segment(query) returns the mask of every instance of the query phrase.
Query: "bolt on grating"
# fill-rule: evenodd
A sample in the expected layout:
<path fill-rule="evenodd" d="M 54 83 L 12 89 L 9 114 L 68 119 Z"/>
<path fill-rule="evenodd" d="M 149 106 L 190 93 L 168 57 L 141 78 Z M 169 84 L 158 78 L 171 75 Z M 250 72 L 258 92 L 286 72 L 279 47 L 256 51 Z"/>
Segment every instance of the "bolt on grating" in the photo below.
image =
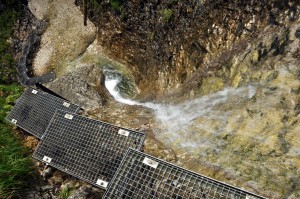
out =
<path fill-rule="evenodd" d="M 112 178 L 120 164 L 124 155 L 129 147 L 140 149 L 144 142 L 145 134 L 106 123 L 63 111 L 57 110 L 52 119 L 41 141 L 33 155 L 33 157 L 71 175 L 97 186 L 101 188 L 106 188 L 109 182 Z"/>
<path fill-rule="evenodd" d="M 198 174 L 146 154 L 133 149 L 129 149 L 123 159 L 121 164 L 113 178 L 106 191 L 103 198 L 106 199 L 141 199 L 139 198 L 166 199 L 261 199 L 262 197 L 248 192 L 232 186 Z"/>
<path fill-rule="evenodd" d="M 41 138 L 45 131 L 51 119 L 54 114 L 56 109 L 59 109 L 74 113 L 78 112 L 80 108 L 78 105 L 74 105 L 67 101 L 37 89 L 28 88 L 22 95 L 19 99 L 18 97 L 16 104 L 10 113 L 7 115 L 6 120 L 14 124 L 23 129 L 29 133 L 36 136 L 36 137 Z"/>

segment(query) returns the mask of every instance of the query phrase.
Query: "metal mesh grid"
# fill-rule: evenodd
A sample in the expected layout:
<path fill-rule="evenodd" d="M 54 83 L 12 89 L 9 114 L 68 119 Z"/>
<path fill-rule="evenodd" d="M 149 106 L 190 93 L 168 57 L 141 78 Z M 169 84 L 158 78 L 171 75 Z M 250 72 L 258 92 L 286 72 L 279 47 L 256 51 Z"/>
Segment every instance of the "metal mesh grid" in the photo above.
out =
<path fill-rule="evenodd" d="M 120 164 L 123 157 L 129 147 L 139 149 L 142 147 L 145 137 L 144 133 L 134 131 L 122 128 L 103 122 L 94 120 L 74 114 L 70 114 L 61 110 L 57 110 L 50 123 L 43 138 L 33 155 L 33 157 L 69 174 L 86 181 L 101 188 L 105 188 L 115 173 Z"/>
<path fill-rule="evenodd" d="M 16 105 L 14 107 L 11 112 L 7 115 L 6 120 L 10 122 L 15 124 L 29 133 L 34 135 L 39 138 L 41 138 L 45 131 L 51 119 L 54 114 L 56 109 L 60 109 L 74 113 L 77 113 L 79 110 L 79 106 L 70 103 L 62 99 L 42 91 L 37 89 L 28 88 L 17 101 Z"/>
<path fill-rule="evenodd" d="M 163 199 L 209 199 L 250 199 L 264 198 L 237 188 L 187 170 L 133 149 L 129 149 L 126 154 L 120 166 L 108 188 L 103 198 L 106 199 L 138 199 L 142 198 Z"/>

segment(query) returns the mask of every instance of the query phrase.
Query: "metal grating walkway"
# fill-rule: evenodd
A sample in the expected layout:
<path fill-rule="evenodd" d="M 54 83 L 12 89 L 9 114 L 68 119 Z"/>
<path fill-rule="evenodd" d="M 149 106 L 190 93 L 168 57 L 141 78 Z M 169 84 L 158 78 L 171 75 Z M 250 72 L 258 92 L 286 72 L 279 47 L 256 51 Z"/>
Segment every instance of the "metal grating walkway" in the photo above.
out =
<path fill-rule="evenodd" d="M 109 182 L 112 178 L 120 164 L 128 148 L 131 147 L 139 150 L 142 147 L 145 137 L 144 133 L 134 131 L 122 128 L 109 124 L 59 110 L 57 110 L 52 119 L 39 145 L 33 155 L 33 157 L 69 174 L 102 188 L 106 188 Z"/>
<path fill-rule="evenodd" d="M 79 106 L 72 104 L 67 101 L 47 93 L 37 89 L 28 88 L 17 101 L 17 102 L 13 109 L 5 119 L 10 122 L 15 124 L 29 133 L 36 136 L 36 137 L 41 138 L 45 131 L 51 119 L 54 114 L 56 109 L 61 109 L 69 112 L 76 113 L 79 111 Z"/>
<path fill-rule="evenodd" d="M 112 180 L 115 183 L 110 183 L 103 198 L 106 199 L 139 199 L 143 198 L 162 199 L 258 199 L 262 197 L 212 179 L 187 170 L 159 159 L 133 149 L 129 149 L 126 154 L 120 166 Z"/>

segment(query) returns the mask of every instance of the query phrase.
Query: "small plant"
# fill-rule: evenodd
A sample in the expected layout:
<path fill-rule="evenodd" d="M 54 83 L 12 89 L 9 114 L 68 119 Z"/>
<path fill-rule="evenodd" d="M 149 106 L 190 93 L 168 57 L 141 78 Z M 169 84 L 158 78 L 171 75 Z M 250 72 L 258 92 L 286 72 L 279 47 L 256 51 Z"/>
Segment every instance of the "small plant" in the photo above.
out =
<path fill-rule="evenodd" d="M 71 188 L 68 186 L 64 186 L 60 191 L 58 195 L 58 199 L 66 199 L 70 196 L 72 192 L 72 188 Z"/>
<path fill-rule="evenodd" d="M 155 37 L 155 32 L 148 32 L 148 39 L 151 41 L 153 41 Z"/>
<path fill-rule="evenodd" d="M 159 12 L 162 14 L 163 20 L 165 22 L 169 22 L 169 21 L 171 18 L 173 14 L 173 11 L 170 9 L 164 9 Z"/>
<path fill-rule="evenodd" d="M 88 0 L 87 4 L 88 2 L 88 8 L 89 10 L 93 10 L 95 12 L 101 12 L 101 10 L 102 8 L 99 0 Z"/>
<path fill-rule="evenodd" d="M 114 10 L 118 13 L 120 14 L 121 12 L 121 1 L 119 0 L 111 0 L 110 2 L 111 6 L 113 9 Z"/>

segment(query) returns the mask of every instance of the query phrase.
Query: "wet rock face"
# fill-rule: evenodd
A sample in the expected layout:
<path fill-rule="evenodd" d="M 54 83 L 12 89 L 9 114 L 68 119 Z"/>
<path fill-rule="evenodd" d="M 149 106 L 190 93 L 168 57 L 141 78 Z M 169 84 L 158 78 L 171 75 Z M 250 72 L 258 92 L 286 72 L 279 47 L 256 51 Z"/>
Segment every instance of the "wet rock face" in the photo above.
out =
<path fill-rule="evenodd" d="M 277 0 L 267 1 L 226 1 L 222 0 L 216 1 L 200 1 L 190 0 L 185 2 L 177 1 L 125 1 L 119 4 L 118 9 L 112 8 L 109 2 L 104 2 L 94 10 L 91 14 L 91 18 L 99 28 L 99 36 L 101 43 L 109 54 L 119 60 L 124 62 L 131 67 L 136 79 L 138 86 L 145 89 L 155 87 L 156 94 L 160 94 L 176 87 L 187 80 L 196 71 L 202 69 L 204 75 L 220 66 L 209 65 L 209 61 L 214 60 L 214 57 L 223 51 L 231 50 L 232 44 L 237 43 L 246 38 L 254 39 L 261 30 L 267 26 L 276 27 L 281 26 L 294 21 L 299 17 L 299 1 L 281 1 Z M 101 12 L 95 11 L 99 8 Z"/>
<path fill-rule="evenodd" d="M 258 35 L 256 40 L 248 42 L 244 50 L 235 51 L 233 46 L 232 55 L 228 55 L 225 62 L 217 62 L 222 70 L 211 71 L 209 75 L 205 76 L 199 85 L 199 74 L 195 73 L 193 78 L 184 85 L 187 91 L 192 87 L 191 92 L 181 92 L 177 97 L 187 96 L 184 99 L 195 98 L 199 94 L 209 98 L 226 85 L 237 87 L 235 91 L 247 84 L 253 85 L 256 89 L 254 96 L 247 101 L 230 99 L 230 94 L 224 103 L 212 106 L 205 105 L 211 109 L 204 115 L 192 121 L 186 130 L 179 130 L 176 134 L 164 129 L 157 135 L 160 141 L 167 143 L 167 138 L 178 136 L 174 143 L 169 143 L 176 152 L 178 159 L 182 159 L 185 166 L 197 171 L 206 173 L 216 178 L 235 183 L 241 187 L 246 187 L 250 190 L 257 191 L 263 195 L 273 198 L 298 198 L 300 193 L 299 180 L 299 141 L 297 137 L 299 130 L 299 90 L 300 86 L 299 71 L 300 67 L 299 56 L 299 40 L 296 36 L 299 28 L 299 23 L 293 23 L 286 27 L 268 27 Z M 201 106 L 197 106 L 199 110 L 190 111 L 190 115 L 203 111 Z M 181 151 L 190 151 L 190 157 L 185 160 L 186 153 Z M 190 100 L 185 100 L 184 104 L 188 104 Z M 174 112 L 179 109 L 174 106 Z"/>
<path fill-rule="evenodd" d="M 203 171 L 216 178 L 236 183 L 239 187 L 245 187 L 249 190 L 257 191 L 266 196 L 273 198 L 283 198 L 283 196 L 294 198 L 299 197 L 299 160 L 299 142 L 297 137 L 299 130 L 299 115 L 296 107 L 299 102 L 299 94 L 296 90 L 300 87 L 300 82 L 298 78 L 299 72 L 299 68 L 291 63 L 285 63 L 285 69 L 277 70 L 277 76 L 266 81 L 261 81 L 258 85 L 255 95 L 250 100 L 242 101 L 227 100 L 220 105 L 209 107 L 213 109 L 203 116 L 190 123 L 186 130 L 176 132 L 179 138 L 173 142 L 181 145 L 170 144 L 175 150 L 179 158 L 181 156 L 179 151 L 190 151 L 191 157 L 196 163 L 184 161 L 185 167 L 191 167 L 201 173 Z M 175 137 L 169 131 L 170 135 L 165 137 Z"/>

